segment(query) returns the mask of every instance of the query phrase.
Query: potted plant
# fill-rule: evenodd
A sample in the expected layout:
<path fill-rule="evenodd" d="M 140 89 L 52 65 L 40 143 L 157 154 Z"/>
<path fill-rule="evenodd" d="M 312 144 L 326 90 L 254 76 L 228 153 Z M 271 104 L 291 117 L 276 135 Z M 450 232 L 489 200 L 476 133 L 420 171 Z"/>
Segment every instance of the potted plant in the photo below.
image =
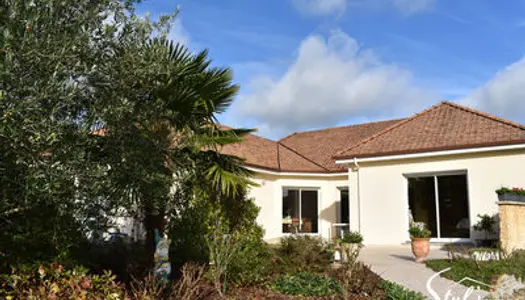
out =
<path fill-rule="evenodd" d="M 489 240 L 489 236 L 497 232 L 494 228 L 494 227 L 496 223 L 495 217 L 484 214 L 485 215 L 478 214 L 479 221 L 472 227 L 476 230 L 484 232 L 484 235 L 485 239 L 481 240 L 481 243 L 480 243 L 482 247 L 490 247 L 494 245 L 495 244 L 494 240 Z"/>
<path fill-rule="evenodd" d="M 349 258 L 357 258 L 359 251 L 362 247 L 363 237 L 359 232 L 353 231 L 344 232 L 342 237 L 339 241 L 340 246 L 342 255 L 342 260 L 346 262 Z"/>
<path fill-rule="evenodd" d="M 512 188 L 503 187 L 497 190 L 496 191 L 496 192 L 500 201 L 516 201 L 525 202 L 525 189 L 516 187 Z"/>
<path fill-rule="evenodd" d="M 410 222 L 409 232 L 411 239 L 411 248 L 413 253 L 416 258 L 416 262 L 421 263 L 428 256 L 430 249 L 430 243 L 431 231 L 427 227 L 427 225 L 423 222 Z"/>

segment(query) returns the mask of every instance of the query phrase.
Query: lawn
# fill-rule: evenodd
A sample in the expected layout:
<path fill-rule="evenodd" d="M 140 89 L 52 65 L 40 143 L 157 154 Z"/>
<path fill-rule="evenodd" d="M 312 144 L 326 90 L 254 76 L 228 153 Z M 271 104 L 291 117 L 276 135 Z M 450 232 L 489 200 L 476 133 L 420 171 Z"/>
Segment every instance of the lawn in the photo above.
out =
<path fill-rule="evenodd" d="M 452 260 L 447 259 L 431 260 L 426 260 L 426 266 L 437 272 L 449 267 L 452 269 L 442 274 L 445 277 L 454 281 L 458 281 L 466 277 L 468 277 L 488 284 L 492 284 L 493 280 L 502 274 L 514 275 L 519 278 L 525 278 L 525 255 L 524 251 L 519 253 L 516 253 L 507 259 L 503 260 L 481 261 L 475 261 L 474 259 L 466 258 L 459 258 Z M 462 283 L 468 286 L 477 286 L 477 284 L 466 281 Z M 484 286 L 481 286 L 481 288 L 488 289 Z"/>

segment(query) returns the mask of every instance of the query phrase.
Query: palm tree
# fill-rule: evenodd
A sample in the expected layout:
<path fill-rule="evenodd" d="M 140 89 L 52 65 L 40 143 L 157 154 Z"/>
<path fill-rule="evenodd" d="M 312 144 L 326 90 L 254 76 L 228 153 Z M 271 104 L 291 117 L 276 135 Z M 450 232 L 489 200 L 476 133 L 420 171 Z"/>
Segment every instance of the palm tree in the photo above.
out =
<path fill-rule="evenodd" d="M 104 158 L 99 162 L 109 165 L 104 192 L 107 198 L 120 199 L 119 203 L 130 210 L 135 209 L 142 213 L 146 234 L 146 244 L 151 257 L 154 250 L 154 228 L 163 233 L 165 225 L 165 214 L 170 204 L 171 189 L 177 181 L 187 177 L 205 178 L 211 188 L 224 195 L 235 195 L 254 183 L 250 180 L 251 172 L 244 167 L 240 158 L 219 153 L 221 146 L 242 141 L 242 136 L 252 131 L 245 129 L 226 129 L 218 126 L 216 116 L 228 109 L 239 88 L 233 84 L 230 69 L 212 67 L 206 50 L 196 54 L 190 53 L 185 47 L 163 38 L 156 38 L 141 47 L 127 49 L 121 53 L 121 59 L 114 65 L 107 67 L 113 77 L 112 86 L 99 88 L 100 107 L 96 119 L 105 126 L 104 134 L 93 136 L 99 157 Z M 114 90 L 130 90 L 125 97 L 115 98 Z"/>

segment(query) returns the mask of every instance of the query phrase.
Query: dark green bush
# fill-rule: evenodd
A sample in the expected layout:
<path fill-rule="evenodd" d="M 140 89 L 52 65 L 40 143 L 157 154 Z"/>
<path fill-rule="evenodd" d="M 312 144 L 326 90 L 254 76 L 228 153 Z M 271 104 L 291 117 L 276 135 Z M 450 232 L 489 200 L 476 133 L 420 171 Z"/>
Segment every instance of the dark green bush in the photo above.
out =
<path fill-rule="evenodd" d="M 145 247 L 143 242 L 127 242 L 120 238 L 118 238 L 113 241 L 104 241 L 86 244 L 82 250 L 77 253 L 78 257 L 82 256 L 84 258 L 76 260 L 81 264 L 89 269 L 90 273 L 103 274 L 105 270 L 110 270 L 116 277 L 118 281 L 126 283 L 130 282 L 132 278 L 141 278 L 147 274 L 149 270 L 149 257 L 147 256 Z"/>
<path fill-rule="evenodd" d="M 289 236 L 281 239 L 280 247 L 276 251 L 277 256 L 276 271 L 283 274 L 291 274 L 301 272 L 324 272 L 329 268 L 333 257 L 333 251 L 328 244 L 318 237 L 304 236 Z"/>
<path fill-rule="evenodd" d="M 209 263 L 209 251 L 205 233 L 210 231 L 206 222 L 210 217 L 210 213 L 220 209 L 223 213 L 230 232 L 236 232 L 236 250 L 228 267 L 227 274 L 228 281 L 237 284 L 248 285 L 260 283 L 266 280 L 271 271 L 271 267 L 273 254 L 266 242 L 263 241 L 264 231 L 261 226 L 257 225 L 256 219 L 260 210 L 251 199 L 246 198 L 242 193 L 236 197 L 224 197 L 219 201 L 213 203 L 206 197 L 193 197 L 191 193 L 185 194 L 180 189 L 175 198 L 182 204 L 180 210 L 173 216 L 169 233 L 172 243 L 170 254 L 172 265 L 172 270 L 178 270 L 186 263 L 191 261 L 200 264 Z M 191 199 L 187 200 L 189 194 Z"/>
<path fill-rule="evenodd" d="M 81 228 L 81 224 L 76 220 L 72 214 L 60 212 L 60 207 L 51 203 L 40 203 L 31 208 L 19 213 L 14 213 L 8 218 L 0 218 L 0 261 L 0 273 L 8 272 L 12 267 L 23 264 L 32 264 L 36 261 L 48 263 L 52 261 L 57 260 L 64 264 L 69 264 L 68 262 L 73 260 L 71 253 L 74 249 L 79 248 L 79 244 L 86 240 Z M 76 264 L 72 261 L 71 265 Z M 0 202 L 5 200 L 0 199 Z"/>
<path fill-rule="evenodd" d="M 236 242 L 240 243 L 229 267 L 229 277 L 231 282 L 242 285 L 250 285 L 262 283 L 271 275 L 274 254 L 267 243 L 262 240 L 263 234 L 264 234 L 262 228 L 258 227 L 247 232 Z"/>
<path fill-rule="evenodd" d="M 346 231 L 341 239 L 341 242 L 346 243 L 350 243 L 361 244 L 363 241 L 363 237 L 359 232 L 353 231 Z"/>
<path fill-rule="evenodd" d="M 343 289 L 339 282 L 338 282 L 332 278 L 319 274 L 303 272 L 305 273 L 299 273 L 295 275 L 286 275 L 276 280 L 272 283 L 271 288 L 275 291 L 283 294 L 295 296 L 316 296 L 321 297 L 336 294 L 342 294 Z"/>
<path fill-rule="evenodd" d="M 385 292 L 384 299 L 387 300 L 424 300 L 425 298 L 421 293 L 415 292 L 407 289 L 400 285 L 393 282 L 387 281 L 386 280 L 381 283 L 379 287 Z"/>

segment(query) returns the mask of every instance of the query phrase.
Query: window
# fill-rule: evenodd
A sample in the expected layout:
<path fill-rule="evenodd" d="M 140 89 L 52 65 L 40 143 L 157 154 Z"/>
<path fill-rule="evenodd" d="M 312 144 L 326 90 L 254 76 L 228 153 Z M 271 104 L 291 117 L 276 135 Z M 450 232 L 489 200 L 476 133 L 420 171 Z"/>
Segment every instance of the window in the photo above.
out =
<path fill-rule="evenodd" d="M 468 196 L 467 178 L 466 174 L 449 174 L 443 175 L 411 177 L 408 178 L 409 207 L 414 221 L 426 223 L 432 232 L 432 237 L 437 238 L 468 238 L 470 235 L 470 226 Z"/>
<path fill-rule="evenodd" d="M 349 193 L 348 189 L 341 189 L 340 191 L 339 212 L 338 217 L 339 215 L 338 223 L 347 224 L 349 224 Z"/>
<path fill-rule="evenodd" d="M 282 213 L 282 227 L 283 233 L 318 233 L 318 190 L 313 189 L 283 188 Z"/>

